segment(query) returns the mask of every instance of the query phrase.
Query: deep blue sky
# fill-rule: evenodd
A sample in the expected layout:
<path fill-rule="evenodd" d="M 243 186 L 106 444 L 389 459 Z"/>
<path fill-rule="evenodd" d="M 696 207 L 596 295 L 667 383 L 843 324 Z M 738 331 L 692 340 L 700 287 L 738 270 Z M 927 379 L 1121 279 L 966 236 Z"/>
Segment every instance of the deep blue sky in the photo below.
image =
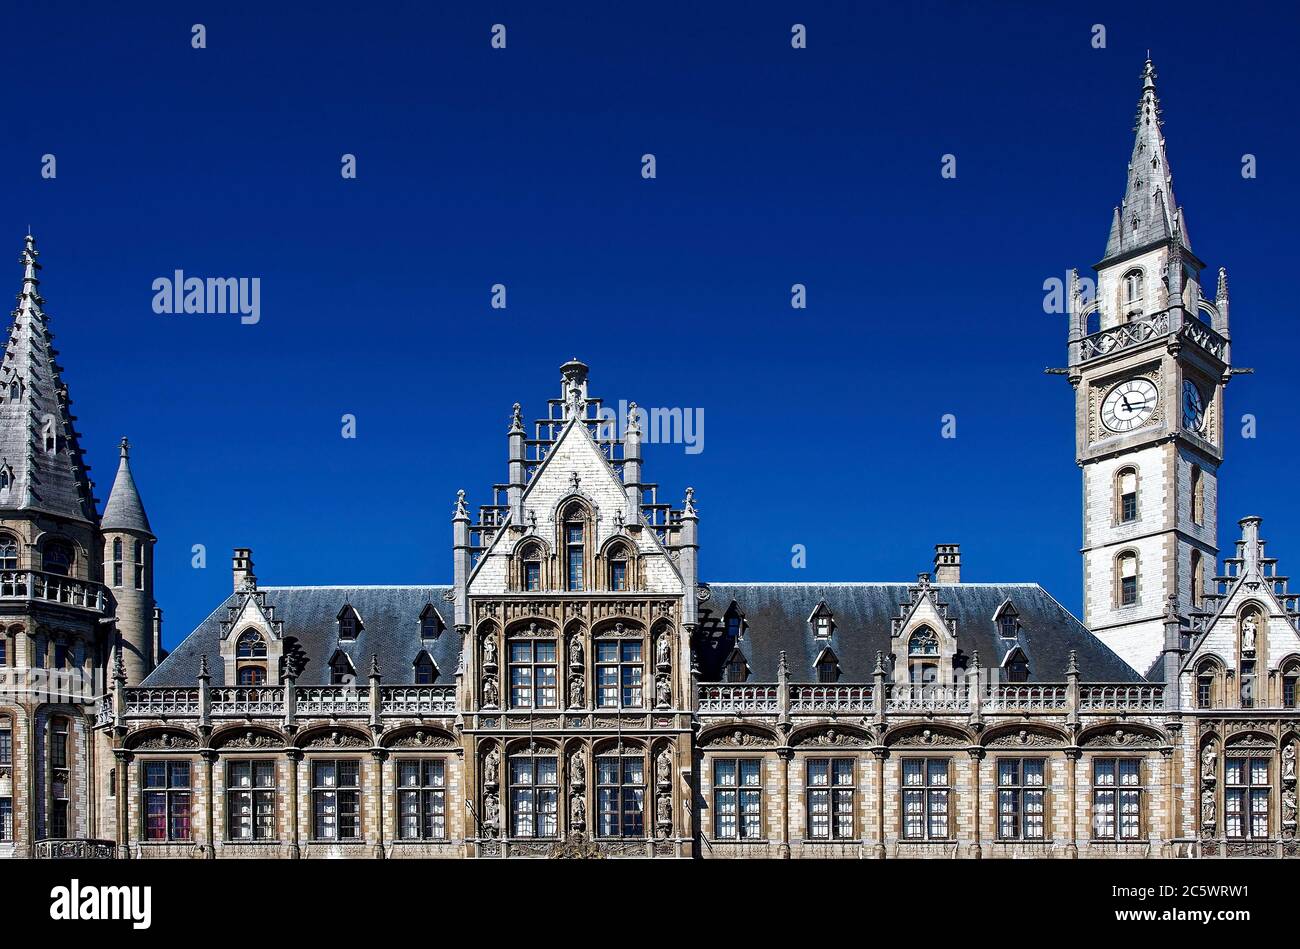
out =
<path fill-rule="evenodd" d="M 1043 280 L 1101 257 L 1112 207 L 1121 198 L 1145 50 L 1155 59 L 1176 188 L 1199 256 L 1231 273 L 1235 362 L 1258 370 L 1228 388 L 1228 420 L 1256 413 L 1260 437 L 1246 442 L 1230 423 L 1219 529 L 1226 547 L 1242 514 L 1259 513 L 1284 571 L 1300 569 L 1300 511 L 1295 503 L 1295 285 L 1297 16 L 1273 5 L 1014 5 L 1010 4 L 634 4 L 239 4 L 26 5 L 6 15 L 11 63 L 0 170 L 5 185 L 0 240 L 16 256 L 29 223 L 44 255 L 43 291 L 101 500 L 111 484 L 118 436 L 131 436 L 137 477 L 157 536 L 157 589 L 171 646 L 230 590 L 229 549 L 251 545 L 263 583 L 445 583 L 451 576 L 449 513 L 459 486 L 478 504 L 505 475 L 506 424 L 514 400 L 533 416 L 558 389 L 558 365 L 575 354 L 592 365 L 592 391 L 609 399 L 705 409 L 705 451 L 651 445 L 646 472 L 675 500 L 690 483 L 699 493 L 705 579 L 906 579 L 929 567 L 934 542 L 961 542 L 967 580 L 1038 580 L 1076 612 L 1080 602 L 1080 495 L 1069 384 L 1041 370 L 1065 363 L 1065 318 L 1042 313 Z M 263 320 L 153 314 L 151 282 L 179 267 L 195 276 L 260 276 Z M 489 286 L 508 284 L 508 310 L 489 308 Z M 809 286 L 808 310 L 789 308 L 793 282 Z M 508 25 L 508 49 L 488 48 L 493 22 Z M 793 22 L 808 25 L 809 49 L 789 48 Z M 358 155 L 358 180 L 339 177 L 342 153 Z M 658 180 L 640 178 L 642 153 L 658 156 Z M 358 416 L 358 439 L 340 438 L 341 414 Z M 941 154 L 957 155 L 957 179 L 939 177 Z M 940 439 L 942 414 L 958 416 L 958 438 Z M 1241 155 L 1257 155 L 1259 178 L 1242 180 Z M 208 49 L 190 48 L 194 22 L 208 26 Z M 1107 49 L 1090 48 L 1091 24 L 1107 25 Z M 42 154 L 57 155 L 57 180 L 40 178 Z M 808 546 L 807 570 L 791 569 L 792 544 Z M 190 568 L 194 543 L 207 545 L 208 569 Z"/>

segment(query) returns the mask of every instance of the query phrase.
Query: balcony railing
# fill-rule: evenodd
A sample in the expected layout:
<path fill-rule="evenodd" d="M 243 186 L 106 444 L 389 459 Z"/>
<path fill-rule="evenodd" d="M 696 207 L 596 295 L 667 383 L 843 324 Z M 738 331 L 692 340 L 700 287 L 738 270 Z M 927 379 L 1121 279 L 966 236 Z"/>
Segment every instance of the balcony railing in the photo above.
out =
<path fill-rule="evenodd" d="M 1098 684 L 1081 686 L 1079 705 L 1080 711 L 1099 712 L 1130 711 L 1157 711 L 1163 707 L 1164 684 L 1126 684 Z"/>
<path fill-rule="evenodd" d="M 213 716 L 245 716 L 284 713 L 284 688 L 277 686 L 237 686 L 235 687 L 216 687 L 210 690 L 211 701 L 210 712 Z"/>
<path fill-rule="evenodd" d="M 971 709 L 970 690 L 964 685 L 945 686 L 935 685 L 909 685 L 887 685 L 886 700 L 886 711 L 917 712 L 967 712 Z"/>
<path fill-rule="evenodd" d="M 1084 361 L 1113 353 L 1128 348 L 1140 345 L 1167 334 L 1170 328 L 1169 311 L 1163 311 L 1144 318 L 1117 325 L 1085 337 L 1080 342 L 1080 357 Z"/>
<path fill-rule="evenodd" d="M 216 686 L 207 690 L 207 714 L 212 718 L 274 717 L 283 719 L 289 713 L 286 686 Z M 203 690 L 198 687 L 132 687 L 124 691 L 124 713 L 127 718 L 201 718 L 204 711 Z M 356 685 L 298 687 L 292 691 L 292 714 L 304 716 L 364 716 L 372 714 L 371 687 Z M 378 713 L 382 716 L 412 716 L 454 714 L 457 710 L 456 685 L 427 685 L 380 686 Z M 97 725 L 111 725 L 116 717 L 111 693 L 101 703 L 97 717 Z"/>
<path fill-rule="evenodd" d="M 0 600 L 40 601 L 89 610 L 102 614 L 107 612 L 107 598 L 104 587 L 97 583 L 34 570 L 0 571 Z"/>
<path fill-rule="evenodd" d="M 382 686 L 380 692 L 381 714 L 410 715 L 453 713 L 457 712 L 456 690 L 454 686 Z"/>
<path fill-rule="evenodd" d="M 790 712 L 824 712 L 869 713 L 873 707 L 873 689 L 871 685 L 855 684 L 790 684 Z"/>
<path fill-rule="evenodd" d="M 983 707 L 989 711 L 1035 712 L 1040 711 L 1066 711 L 1068 704 L 1068 686 L 1064 683 L 1024 684 L 998 684 L 988 685 Z"/>
<path fill-rule="evenodd" d="M 309 715 L 349 715 L 366 714 L 370 711 L 369 700 L 369 686 L 331 686 L 329 687 L 308 687 L 296 689 L 296 710 L 298 714 Z"/>
<path fill-rule="evenodd" d="M 145 717 L 177 717 L 198 716 L 200 709 L 199 688 L 137 688 L 125 689 L 125 702 L 127 714 Z"/>
<path fill-rule="evenodd" d="M 94 839 L 46 839 L 35 842 L 34 855 L 36 859 L 114 859 L 116 855 L 116 846 L 113 841 Z"/>
<path fill-rule="evenodd" d="M 726 683 L 700 685 L 697 692 L 698 710 L 703 713 L 775 713 L 779 711 L 778 696 L 779 685 L 773 684 Z"/>

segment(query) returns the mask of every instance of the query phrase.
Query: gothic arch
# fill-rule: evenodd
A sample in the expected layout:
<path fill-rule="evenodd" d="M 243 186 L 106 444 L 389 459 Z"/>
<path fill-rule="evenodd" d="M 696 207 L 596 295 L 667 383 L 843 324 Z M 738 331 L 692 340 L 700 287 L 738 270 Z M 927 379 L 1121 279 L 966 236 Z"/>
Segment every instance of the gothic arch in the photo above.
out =
<path fill-rule="evenodd" d="M 209 745 L 215 749 L 222 749 L 228 747 L 255 748 L 280 748 L 290 745 L 290 740 L 281 732 L 262 726 L 251 726 L 247 724 L 235 723 L 219 727 L 209 738 Z"/>
<path fill-rule="evenodd" d="M 198 735 L 188 729 L 172 726 L 150 726 L 127 735 L 122 745 L 127 750 L 178 751 L 197 751 L 202 745 Z"/>
<path fill-rule="evenodd" d="M 700 735 L 698 745 L 702 748 L 718 747 L 723 748 L 746 747 L 776 747 L 782 743 L 775 731 L 764 726 L 735 721 L 712 726 L 703 730 Z"/>
<path fill-rule="evenodd" d="M 383 748 L 398 749 L 421 749 L 461 751 L 460 742 L 449 732 L 440 728 L 422 725 L 412 725 L 397 728 L 384 734 L 379 742 Z"/>
<path fill-rule="evenodd" d="M 1049 724 L 1034 722 L 1009 722 L 992 726 L 981 734 L 978 743 L 985 747 L 1015 748 L 1020 747 L 1039 747 L 1058 744 L 1065 746 L 1072 744 L 1070 737 L 1063 729 Z"/>
<path fill-rule="evenodd" d="M 593 758 L 600 755 L 620 753 L 624 754 L 640 752 L 644 756 L 649 750 L 647 740 L 638 737 L 616 736 L 605 736 L 593 741 L 591 747 L 591 754 Z"/>
<path fill-rule="evenodd" d="M 294 737 L 293 746 L 297 748 L 369 748 L 373 745 L 369 734 L 361 729 L 345 725 L 325 724 L 308 728 Z"/>
<path fill-rule="evenodd" d="M 559 739 L 522 736 L 505 740 L 501 752 L 503 759 L 515 755 L 558 755 L 561 750 Z"/>
<path fill-rule="evenodd" d="M 946 747 L 972 745 L 978 744 L 976 737 L 966 729 L 952 724 L 935 722 L 911 722 L 891 728 L 881 737 L 885 746 L 925 747 L 929 746 Z"/>
<path fill-rule="evenodd" d="M 1080 732 L 1077 741 L 1078 746 L 1162 748 L 1171 746 L 1172 742 L 1166 733 L 1156 727 L 1137 722 L 1114 719 L 1092 725 Z"/>
<path fill-rule="evenodd" d="M 787 739 L 790 746 L 820 746 L 825 747 L 841 745 L 853 747 L 866 747 L 873 744 L 872 736 L 865 729 L 837 721 L 833 723 L 822 722 L 801 726 L 793 730 Z"/>

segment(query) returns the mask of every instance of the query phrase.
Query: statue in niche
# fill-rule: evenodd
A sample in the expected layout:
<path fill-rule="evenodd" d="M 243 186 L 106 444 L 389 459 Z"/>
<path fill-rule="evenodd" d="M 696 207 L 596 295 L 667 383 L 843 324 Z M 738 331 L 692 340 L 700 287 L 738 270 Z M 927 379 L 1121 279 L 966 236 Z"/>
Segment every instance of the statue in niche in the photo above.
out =
<path fill-rule="evenodd" d="M 485 707 L 495 707 L 498 705 L 499 697 L 496 677 L 490 675 L 485 677 L 483 686 L 484 700 Z"/>
<path fill-rule="evenodd" d="M 1202 763 L 1202 775 L 1203 779 L 1212 781 L 1216 778 L 1217 756 L 1215 746 L 1209 743 L 1204 750 L 1201 757 Z"/>
<path fill-rule="evenodd" d="M 580 792 L 576 791 L 572 794 L 571 801 L 571 826 L 576 830 L 582 830 L 585 826 L 585 801 L 583 796 Z"/>
<path fill-rule="evenodd" d="M 570 771 L 570 780 L 572 785 L 576 787 L 580 787 L 585 785 L 585 759 L 582 751 L 578 750 L 572 757 Z"/>
<path fill-rule="evenodd" d="M 1215 815 L 1215 803 L 1213 790 L 1207 788 L 1202 793 L 1201 816 L 1201 820 L 1203 828 L 1213 828 L 1216 822 Z"/>
<path fill-rule="evenodd" d="M 484 798 L 484 825 L 483 830 L 486 837 L 492 838 L 497 837 L 499 817 L 499 807 L 496 794 L 488 791 Z"/>
<path fill-rule="evenodd" d="M 657 822 L 666 831 L 671 829 L 672 819 L 672 798 L 671 793 L 663 792 L 657 796 Z"/>
<path fill-rule="evenodd" d="M 495 667 L 497 664 L 497 646 L 495 634 L 489 632 L 483 643 L 483 661 L 485 667 Z"/>
<path fill-rule="evenodd" d="M 570 678 L 569 693 L 569 704 L 571 708 L 578 708 L 582 707 L 584 700 L 584 684 L 582 676 L 574 676 Z"/>
<path fill-rule="evenodd" d="M 500 760 L 500 754 L 498 748 L 494 745 L 484 760 L 484 782 L 486 786 L 494 787 L 498 784 Z"/>
<path fill-rule="evenodd" d="M 1288 787 L 1283 790 L 1282 797 L 1282 819 L 1284 824 L 1296 824 L 1296 819 L 1297 807 L 1296 792 L 1294 788 Z"/>
<path fill-rule="evenodd" d="M 576 667 L 581 667 L 583 664 L 583 649 L 582 638 L 579 632 L 575 631 L 571 635 L 569 642 L 569 647 L 570 665 Z"/>
<path fill-rule="evenodd" d="M 672 767 L 672 754 L 669 746 L 665 745 L 661 750 L 656 759 L 657 783 L 662 787 L 667 787 L 671 785 Z"/>
<path fill-rule="evenodd" d="M 1243 655 L 1253 655 L 1256 650 L 1256 644 L 1258 629 L 1258 619 L 1255 613 L 1249 613 L 1242 619 L 1242 627 L 1241 646 Z"/>
<path fill-rule="evenodd" d="M 1296 746 L 1295 742 L 1290 742 L 1283 748 L 1282 759 L 1282 778 L 1292 780 L 1296 778 Z"/>
<path fill-rule="evenodd" d="M 670 679 L 668 675 L 659 675 L 656 680 L 656 703 L 657 707 L 666 708 L 671 705 L 671 696 Z"/>
<path fill-rule="evenodd" d="M 657 641 L 656 652 L 656 664 L 661 668 L 669 668 L 671 664 L 671 654 L 670 635 L 666 631 L 662 633 Z"/>

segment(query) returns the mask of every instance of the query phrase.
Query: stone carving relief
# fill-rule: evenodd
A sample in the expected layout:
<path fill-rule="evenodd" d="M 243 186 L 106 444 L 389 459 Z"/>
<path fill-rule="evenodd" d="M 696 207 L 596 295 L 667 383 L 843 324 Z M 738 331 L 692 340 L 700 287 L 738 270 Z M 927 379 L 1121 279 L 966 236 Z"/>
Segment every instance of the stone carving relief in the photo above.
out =
<path fill-rule="evenodd" d="M 185 735 L 174 735 L 170 733 L 163 733 L 158 735 L 150 736 L 134 746 L 139 749 L 195 749 L 199 747 L 198 741 L 192 737 Z"/>
<path fill-rule="evenodd" d="M 248 730 L 223 742 L 221 747 L 230 748 L 277 748 L 284 745 L 283 739 L 264 733 Z"/>
<path fill-rule="evenodd" d="M 392 743 L 392 747 L 405 748 L 447 748 L 456 747 L 457 743 L 451 738 L 445 735 L 435 734 L 421 730 L 401 736 Z"/>
<path fill-rule="evenodd" d="M 831 728 L 804 734 L 798 738 L 796 745 L 801 746 L 867 747 L 871 744 L 868 739 L 853 733 L 838 730 Z"/>
<path fill-rule="evenodd" d="M 777 743 L 770 737 L 740 730 L 736 730 L 728 733 L 715 735 L 704 743 L 706 747 L 771 747 Z"/>
<path fill-rule="evenodd" d="M 968 744 L 967 740 L 961 737 L 944 732 L 934 732 L 929 729 L 912 732 L 889 742 L 892 745 L 904 747 L 931 746 L 960 746 Z"/>
<path fill-rule="evenodd" d="M 342 732 L 338 730 L 332 730 L 327 732 L 318 733 L 306 742 L 306 747 L 350 748 L 369 747 L 369 742 L 357 735 L 349 732 Z"/>
<path fill-rule="evenodd" d="M 1159 738 L 1145 733 L 1128 731 L 1120 727 L 1110 732 L 1096 733 L 1088 737 L 1083 743 L 1084 747 L 1119 747 L 1152 748 L 1162 747 L 1164 743 Z"/>
<path fill-rule="evenodd" d="M 1025 729 L 1021 729 L 1015 732 L 1006 732 L 998 735 L 986 743 L 990 747 L 1049 747 L 1064 744 L 1063 740 L 1054 734 Z"/>

